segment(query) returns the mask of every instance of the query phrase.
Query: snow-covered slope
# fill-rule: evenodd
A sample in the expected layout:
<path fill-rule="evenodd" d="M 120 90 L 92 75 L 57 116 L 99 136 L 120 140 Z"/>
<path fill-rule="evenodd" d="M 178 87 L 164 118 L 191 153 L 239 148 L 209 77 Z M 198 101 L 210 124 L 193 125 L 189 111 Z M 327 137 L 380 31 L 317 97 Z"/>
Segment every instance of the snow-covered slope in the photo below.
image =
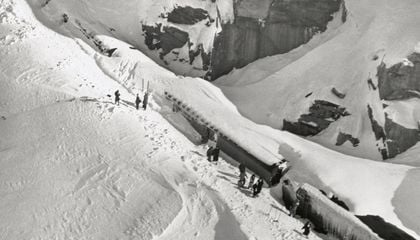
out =
<path fill-rule="evenodd" d="M 94 35 L 85 42 L 77 38 L 81 34 L 69 24 L 52 23 L 50 15 L 32 1 L 32 9 L 51 29 L 42 26 L 32 14 L 26 2 L 3 1 L 2 16 L 3 42 L 0 51 L 4 57 L 0 61 L 2 68 L 2 103 L 0 111 L 5 120 L 0 120 L 1 142 L 1 212 L 8 212 L 0 217 L 0 230 L 8 239 L 61 237 L 88 238 L 111 236 L 130 239 L 133 235 L 145 239 L 172 239 L 177 231 L 185 239 L 302 239 L 294 230 L 301 227 L 301 223 L 283 213 L 284 208 L 272 199 L 266 189 L 260 198 L 249 198 L 236 188 L 235 168 L 225 163 L 215 166 L 205 161 L 203 148 L 194 146 L 164 120 L 161 115 L 168 116 L 171 107 L 165 104 L 163 93 L 166 89 L 181 97 L 209 121 L 238 135 L 238 139 L 258 151 L 288 158 L 295 169 L 289 174 L 295 181 L 308 182 L 327 191 L 333 191 L 348 203 L 354 213 L 379 215 L 416 237 L 420 232 L 417 224 L 419 217 L 411 196 L 417 196 L 419 190 L 415 186 L 418 169 L 408 166 L 377 162 L 338 153 L 286 132 L 256 124 L 240 115 L 219 89 L 202 79 L 177 77 L 157 65 L 126 43 L 108 36 Z M 153 92 L 152 111 L 138 112 L 130 105 L 135 93 L 142 92 L 144 82 L 149 82 Z M 110 58 L 90 47 L 92 38 L 108 49 L 117 49 Z M 112 99 L 106 96 L 118 88 L 122 93 L 123 104 L 118 107 L 111 104 Z M 94 21 L 86 26 L 94 32 L 101 28 Z M 65 33 L 68 37 L 62 36 L 54 31 Z M 317 235 L 310 235 L 310 239 L 318 239 Z M 70 227 L 75 230 L 66 231 Z"/>
<path fill-rule="evenodd" d="M 114 48 L 106 45 L 97 36 L 102 35 L 119 39 L 142 51 L 157 62 L 180 75 L 218 77 L 236 67 L 241 67 L 258 58 L 279 53 L 283 54 L 261 60 L 216 81 L 223 91 L 236 105 L 241 113 L 254 121 L 301 135 L 332 149 L 356 156 L 379 160 L 392 158 L 412 147 L 420 140 L 419 129 L 419 103 L 405 100 L 418 96 L 420 90 L 418 86 L 420 53 L 412 55 L 419 41 L 419 35 L 416 30 L 419 4 L 410 1 L 392 2 L 331 1 L 327 0 L 312 4 L 305 0 L 298 6 L 280 1 L 262 1 L 249 0 L 233 3 L 233 1 L 171 1 L 167 0 L 151 1 L 129 0 L 122 4 L 116 1 L 52 1 L 30 0 L 30 4 L 39 10 L 34 13 L 49 26 L 66 35 L 79 37 L 93 47 L 107 54 L 113 54 Z M 262 52 L 253 53 L 250 49 L 257 49 Z"/>
<path fill-rule="evenodd" d="M 190 76 L 204 76 L 206 73 L 204 60 L 200 57 L 195 58 L 190 54 L 209 54 L 213 47 L 216 34 L 221 31 L 221 22 L 228 22 L 233 20 L 233 1 L 206 1 L 184 0 L 180 1 L 168 0 L 151 1 L 147 0 L 131 0 L 122 2 L 116 1 L 68 1 L 62 0 L 48 1 L 30 0 L 33 7 L 41 8 L 42 12 L 48 15 L 48 19 L 43 19 L 51 26 L 57 27 L 63 24 L 63 15 L 67 15 L 69 25 L 73 25 L 62 32 L 68 35 L 70 31 L 73 35 L 79 34 L 82 39 L 89 34 L 95 35 L 100 34 L 111 36 L 125 41 L 145 53 L 159 63 L 180 74 L 186 74 Z M 191 9 L 192 16 L 187 17 L 188 13 L 180 13 L 175 17 L 179 23 L 175 21 L 170 22 L 167 15 L 175 9 L 185 7 Z M 86 31 L 84 36 L 80 31 L 83 27 Z M 160 35 L 168 32 L 163 36 L 160 40 Z M 182 21 L 192 22 L 187 24 Z M 159 34 L 159 39 L 154 38 Z M 39 17 L 45 17 L 39 13 Z M 195 13 L 197 9 L 201 11 Z"/>
<path fill-rule="evenodd" d="M 266 124 L 279 129 L 284 129 L 305 136 L 312 140 L 330 148 L 351 155 L 373 159 L 381 159 L 392 158 L 413 146 L 420 140 L 419 136 L 420 106 L 418 99 L 419 84 L 420 80 L 418 54 L 415 50 L 420 41 L 420 33 L 418 29 L 420 21 L 420 2 L 408 0 L 400 1 L 370 1 L 346 0 L 347 21 L 339 27 L 329 25 L 326 32 L 312 39 L 309 43 L 287 53 L 259 60 L 242 69 L 235 70 L 228 75 L 220 78 L 217 83 L 226 95 L 238 108 L 242 114 L 259 123 Z M 341 112 L 340 108 L 345 109 L 346 113 Z"/>
<path fill-rule="evenodd" d="M 30 7 L 23 1 L 2 1 L 0 7 L 1 23 L 0 66 L 1 71 L 0 134 L 0 239 L 7 239 L 243 239 L 252 239 L 256 236 L 265 239 L 303 239 L 295 230 L 300 228 L 301 223 L 284 213 L 284 208 L 270 196 L 270 192 L 265 189 L 259 199 L 250 198 L 234 187 L 236 168 L 224 162 L 216 166 L 206 161 L 204 155 L 206 148 L 195 146 L 169 124 L 156 110 L 159 106 L 151 99 L 150 105 L 154 110 L 138 111 L 131 105 L 136 93 L 142 93 L 141 79 L 134 80 L 129 71 L 140 73 L 151 82 L 161 79 L 174 82 L 177 78 L 128 46 L 116 40 L 112 41 L 124 46 L 128 53 L 132 52 L 137 58 L 130 62 L 130 56 L 114 61 L 99 54 L 79 39 L 67 38 L 43 26 L 33 15 Z M 210 90 L 206 92 L 217 101 L 227 102 L 219 90 L 205 83 Z M 113 93 L 117 88 L 122 93 L 122 105 L 115 106 L 107 95 Z M 234 112 L 235 108 L 230 104 L 226 108 Z M 106 68 L 106 62 L 117 69 Z M 321 239 L 315 235 L 311 235 L 310 239 Z M 128 65 L 113 65 L 124 62 Z"/>

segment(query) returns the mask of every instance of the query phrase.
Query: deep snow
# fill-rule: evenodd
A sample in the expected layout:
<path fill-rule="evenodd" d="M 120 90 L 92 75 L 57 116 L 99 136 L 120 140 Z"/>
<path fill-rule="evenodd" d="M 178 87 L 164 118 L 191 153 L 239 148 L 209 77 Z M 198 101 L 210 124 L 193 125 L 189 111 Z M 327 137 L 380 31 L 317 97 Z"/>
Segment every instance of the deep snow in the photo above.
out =
<path fill-rule="evenodd" d="M 143 94 L 141 80 L 133 81 L 134 76 L 130 76 L 131 61 L 126 61 L 127 65 L 117 65 L 118 71 L 107 70 L 105 65 L 116 62 L 107 62 L 90 47 L 79 39 L 68 38 L 45 27 L 36 20 L 26 2 L 2 1 L 0 8 L 2 37 L 0 66 L 1 64 L 0 151 L 0 239 L 7 239 L 201 239 L 302 239 L 294 230 L 301 227 L 300 221 L 288 217 L 284 208 L 273 199 L 266 189 L 258 199 L 250 198 L 235 187 L 237 168 L 223 162 L 216 166 L 207 162 L 203 156 L 206 149 L 201 146 L 195 146 L 176 130 L 156 111 L 161 108 L 152 99 L 148 111 L 136 111 L 132 105 L 136 93 Z M 164 78 L 175 80 L 175 76 L 161 68 L 141 54 L 136 70 L 143 73 L 145 79 Z M 110 96 L 118 88 L 122 95 L 122 104 L 115 107 Z M 214 99 L 222 96 L 220 90 L 214 89 Z M 309 239 L 320 239 L 315 235 L 311 235 Z M 164 111 L 165 106 L 161 111 L 166 117 L 169 113 Z M 129 52 L 139 53 L 126 47 Z M 123 77 L 126 81 L 118 83 Z M 231 104 L 228 109 L 235 110 Z"/>
<path fill-rule="evenodd" d="M 60 237 L 77 238 L 98 238 L 112 236 L 126 238 L 137 236 L 142 239 L 172 239 L 177 231 L 187 239 L 227 239 L 237 237 L 252 239 L 298 239 L 302 238 L 295 230 L 303 226 L 300 222 L 287 216 L 283 207 L 272 198 L 266 189 L 258 199 L 250 198 L 235 188 L 237 169 L 222 161 L 217 167 L 205 161 L 203 147 L 196 147 L 172 127 L 164 118 L 170 112 L 162 93 L 167 90 L 181 97 L 215 125 L 236 134 L 239 139 L 259 152 L 289 159 L 294 167 L 290 174 L 296 181 L 307 182 L 328 191 L 332 191 L 351 205 L 351 210 L 357 214 L 379 215 L 414 235 L 420 233 L 418 226 L 418 214 L 409 215 L 413 198 L 403 196 L 417 196 L 418 192 L 412 177 L 417 168 L 377 162 L 342 154 L 290 134 L 254 123 L 240 115 L 233 104 L 213 85 L 200 79 L 178 77 L 160 67 L 125 43 L 108 36 L 96 35 L 105 45 L 118 48 L 114 57 L 110 58 L 97 53 L 78 32 L 73 23 L 65 24 L 53 18 L 34 0 L 30 1 L 34 12 L 49 28 L 45 27 L 36 19 L 27 3 L 3 0 L 1 10 L 2 43 L 1 47 L 2 87 L 0 114 L 7 120 L 0 120 L 0 131 L 5 138 L 1 139 L 0 176 L 1 212 L 8 212 L 0 217 L 0 230 L 7 239 Z M 153 93 L 150 110 L 137 112 L 129 103 L 134 100 L 134 94 L 142 91 L 144 81 L 149 82 Z M 125 104 L 116 108 L 106 95 L 111 93 L 120 88 Z M 103 26 L 96 26 L 94 21 L 85 27 L 100 34 Z M 73 22 L 73 13 L 78 13 L 80 9 L 65 9 Z M 120 25 L 125 25 L 124 18 L 120 18 Z M 309 239 L 320 239 L 312 234 Z M 92 4 L 90 10 L 99 8 Z"/>

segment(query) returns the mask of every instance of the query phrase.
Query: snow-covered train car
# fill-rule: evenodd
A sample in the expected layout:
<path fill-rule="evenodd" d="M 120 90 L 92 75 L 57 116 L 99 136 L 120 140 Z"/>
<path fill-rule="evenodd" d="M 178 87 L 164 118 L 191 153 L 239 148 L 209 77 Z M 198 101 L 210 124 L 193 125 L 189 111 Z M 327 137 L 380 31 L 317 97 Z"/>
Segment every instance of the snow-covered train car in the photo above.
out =
<path fill-rule="evenodd" d="M 188 120 L 193 128 L 201 135 L 203 144 L 208 141 L 206 140 L 212 139 L 214 134 L 217 134 L 217 146 L 226 154 L 236 161 L 244 165 L 248 169 L 265 180 L 266 183 L 270 186 L 274 186 L 278 184 L 284 172 L 278 167 L 281 159 L 278 161 L 271 159 L 264 161 L 254 154 L 249 150 L 242 146 L 238 142 L 233 140 L 225 133 L 211 124 L 188 105 L 178 98 L 167 92 L 165 92 L 165 96 L 173 105 L 172 109 L 176 112 L 181 112 L 184 117 Z"/>
<path fill-rule="evenodd" d="M 248 152 L 246 150 L 230 139 L 222 134 L 219 134 L 219 136 L 217 139 L 217 145 L 221 150 L 221 151 L 225 153 L 235 160 L 244 165 L 248 169 L 257 175 L 263 178 L 269 186 L 273 186 L 277 185 L 280 181 L 282 174 L 281 170 L 279 168 L 276 164 L 272 165 L 268 165 Z"/>

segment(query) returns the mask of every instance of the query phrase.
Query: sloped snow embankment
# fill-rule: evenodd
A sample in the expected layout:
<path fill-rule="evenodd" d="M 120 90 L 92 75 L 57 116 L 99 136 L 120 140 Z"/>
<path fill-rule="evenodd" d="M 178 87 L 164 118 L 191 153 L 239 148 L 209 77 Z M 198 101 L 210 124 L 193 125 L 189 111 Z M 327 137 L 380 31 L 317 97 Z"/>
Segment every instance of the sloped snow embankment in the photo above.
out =
<path fill-rule="evenodd" d="M 120 57 L 110 59 L 95 53 L 95 57 L 99 65 L 121 82 L 128 82 L 124 76 L 118 77 L 118 66 L 122 63 L 127 66 L 127 62 L 134 61 L 130 64 L 133 75 L 138 77 L 133 77 L 134 85 L 141 86 L 140 76 L 150 80 L 150 84 L 155 92 L 155 98 L 161 102 L 165 101 L 160 97 L 164 90 L 174 92 L 193 109 L 199 109 L 200 116 L 219 128 L 236 134 L 237 139 L 241 140 L 241 144 L 251 147 L 255 151 L 259 151 L 261 155 L 270 154 L 275 157 L 279 153 L 291 161 L 294 166 L 294 171 L 289 175 L 302 182 L 309 182 L 322 189 L 333 192 L 350 204 L 353 212 L 360 215 L 365 215 L 369 214 L 382 216 L 388 221 L 398 226 L 415 236 L 417 235 L 401 222 L 405 217 L 394 210 L 397 206 L 392 202 L 397 190 L 405 179 L 411 167 L 378 162 L 346 155 L 325 148 L 315 143 L 310 142 L 286 132 L 282 132 L 265 126 L 257 125 L 239 115 L 223 95 L 215 94 L 220 91 L 208 83 L 199 79 L 185 78 L 158 78 L 152 73 L 139 72 L 140 66 L 133 64 L 139 61 L 140 53 L 127 52 L 128 47 L 112 41 L 119 50 Z M 408 198 L 398 198 L 401 203 L 398 207 L 405 211 L 410 211 L 402 204 L 413 200 Z M 137 57 L 132 55 L 137 53 Z"/>
<path fill-rule="evenodd" d="M 292 162 L 294 169 L 290 175 L 300 182 L 309 182 L 327 191 L 332 191 L 351 205 L 353 212 L 360 215 L 372 214 L 382 216 L 388 221 L 400 227 L 415 236 L 415 233 L 403 225 L 401 219 L 404 215 L 397 215 L 394 211 L 396 205 L 391 202 L 396 195 L 397 190 L 406 177 L 411 168 L 407 166 L 376 162 L 346 155 L 325 148 L 315 143 L 310 142 L 286 132 L 279 131 L 265 126 L 257 125 L 239 115 L 236 110 L 224 96 L 219 94 L 219 90 L 207 82 L 197 79 L 156 76 L 155 71 L 149 72 L 140 71 L 142 64 L 133 64 L 141 62 L 142 55 L 137 52 L 128 52 L 129 48 L 120 42 L 112 40 L 113 47 L 118 47 L 119 58 L 107 58 L 96 53 L 92 53 L 100 66 L 108 73 L 122 83 L 129 83 L 139 87 L 141 86 L 140 76 L 149 80 L 158 102 L 165 103 L 161 96 L 164 90 L 175 93 L 193 109 L 198 110 L 201 117 L 207 120 L 220 129 L 236 134 L 236 138 L 244 145 L 249 147 L 263 155 L 280 157 L 279 153 Z M 127 76 L 119 74 L 119 68 L 120 64 L 132 66 L 130 78 L 133 82 L 127 80 Z M 399 198 L 403 203 L 412 199 Z M 408 210 L 402 203 L 399 207 Z M 103 38 L 105 43 L 111 39 Z M 171 111 L 163 109 L 161 111 Z"/>
<path fill-rule="evenodd" d="M 0 130 L 0 165 L 0 206 L 2 214 L 0 218 L 0 231 L 3 238 L 10 239 L 55 238 L 62 239 L 69 238 L 86 239 L 121 238 L 126 239 L 136 237 L 147 239 L 170 233 L 168 226 L 175 232 L 182 231 L 185 239 L 211 239 L 216 235 L 226 238 L 246 239 L 241 229 L 223 201 L 198 180 L 194 174 L 186 169 L 180 158 L 194 146 L 178 133 L 156 112 L 140 112 L 129 106 L 126 97 L 131 96 L 122 89 L 123 101 L 121 108 L 112 104 L 105 94 L 110 94 L 121 85 L 103 74 L 92 59 L 82 51 L 77 43 L 51 31 L 38 24 L 25 3 L 4 1 L 1 7 L 2 23 L 0 27 L 7 30 L 0 48 L 1 55 L 2 92 Z M 229 226 L 230 231 L 221 231 L 216 226 L 221 222 Z M 81 97 L 78 101 L 72 96 Z"/>
<path fill-rule="evenodd" d="M 0 228 L 1 236 L 10 239 L 51 239 L 101 239 L 108 238 L 131 239 L 253 239 L 257 238 L 272 239 L 303 239 L 295 230 L 301 227 L 301 222 L 287 216 L 283 207 L 274 200 L 265 189 L 258 199 L 250 198 L 234 187 L 236 181 L 235 168 L 224 162 L 216 166 L 205 161 L 203 148 L 194 146 L 155 111 L 138 111 L 131 105 L 136 93 L 142 93 L 141 75 L 163 91 L 165 83 L 177 84 L 175 76 L 161 68 L 135 50 L 129 49 L 140 58 L 132 60 L 120 57 L 116 63 L 109 58 L 112 68 L 104 66 L 106 58 L 96 53 L 81 40 L 68 38 L 46 28 L 36 20 L 27 4 L 22 1 L 16 2 L 5 0 L 0 7 L 2 38 L 0 49 L 1 57 L 0 150 Z M 226 101 L 220 91 L 205 82 L 201 93 L 227 108 L 230 113 L 236 108 Z M 123 96 L 121 106 L 115 106 L 110 96 L 118 88 Z M 152 99 L 149 105 L 154 109 L 160 108 Z M 58 24 L 59 32 L 66 32 L 65 28 Z M 321 239 L 316 235 L 310 235 L 309 239 Z"/>

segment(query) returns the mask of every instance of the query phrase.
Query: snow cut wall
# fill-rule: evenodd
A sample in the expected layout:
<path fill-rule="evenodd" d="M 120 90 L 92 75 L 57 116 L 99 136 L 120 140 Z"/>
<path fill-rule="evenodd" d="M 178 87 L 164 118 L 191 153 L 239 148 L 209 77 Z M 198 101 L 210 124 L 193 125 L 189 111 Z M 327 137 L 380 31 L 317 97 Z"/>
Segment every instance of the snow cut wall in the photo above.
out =
<path fill-rule="evenodd" d="M 310 219 L 314 223 L 316 227 L 324 230 L 340 239 L 353 240 L 376 240 L 381 239 L 355 216 L 330 200 L 317 189 L 308 184 L 304 184 L 297 190 L 297 196 L 300 201 L 300 205 L 297 213 L 302 217 Z"/>

